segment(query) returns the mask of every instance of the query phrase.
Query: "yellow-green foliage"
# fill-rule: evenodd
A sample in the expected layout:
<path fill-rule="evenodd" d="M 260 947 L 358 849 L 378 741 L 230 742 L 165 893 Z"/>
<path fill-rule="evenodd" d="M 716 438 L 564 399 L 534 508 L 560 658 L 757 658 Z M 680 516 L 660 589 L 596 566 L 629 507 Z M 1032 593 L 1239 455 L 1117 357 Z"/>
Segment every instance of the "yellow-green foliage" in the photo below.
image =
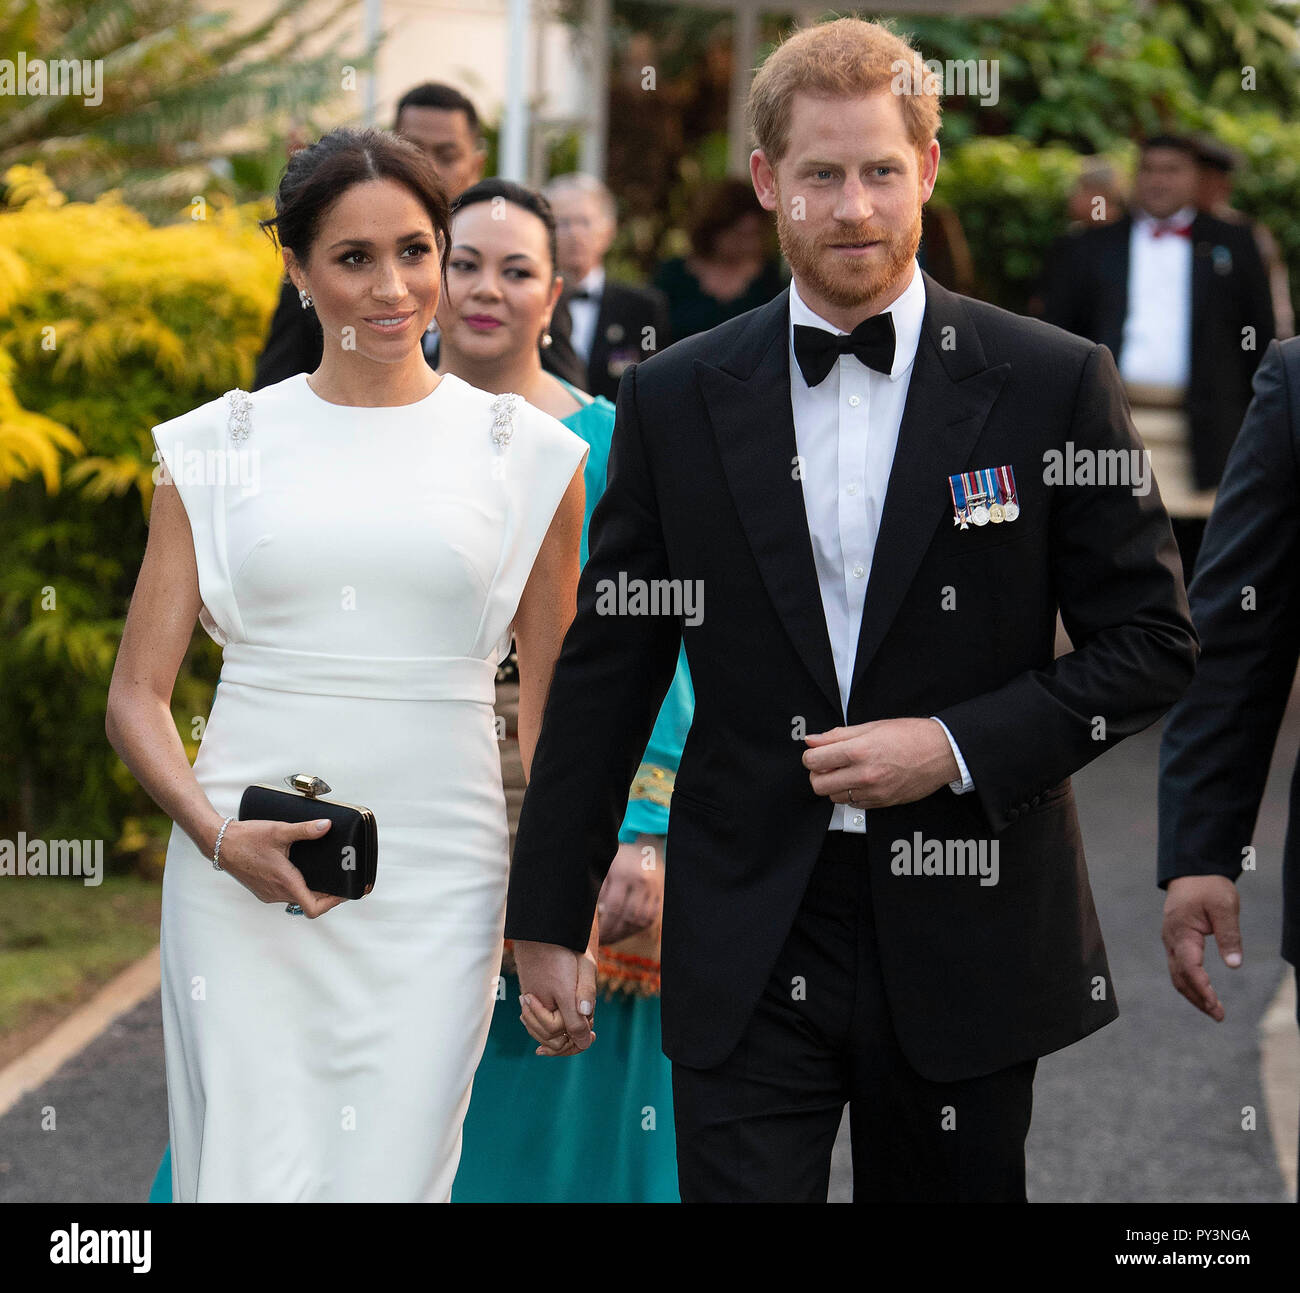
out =
<path fill-rule="evenodd" d="M 279 261 L 256 222 L 265 208 L 210 205 L 200 196 L 175 224 L 155 228 L 111 192 L 92 203 L 66 203 L 38 168 L 13 167 L 5 175 L 11 206 L 0 214 L 0 348 L 18 363 L 16 384 L 23 405 L 46 416 L 25 426 L 29 439 L 40 428 L 58 448 L 87 454 L 67 478 L 99 494 L 138 488 L 145 499 L 150 492 L 148 427 L 237 385 L 248 385 L 278 289 Z M 6 414 L 3 447 L 9 447 L 10 421 Z M 143 457 L 142 473 L 130 471 L 130 463 Z M 48 470 L 48 454 L 38 464 Z"/>
<path fill-rule="evenodd" d="M 60 423 L 20 407 L 11 383 L 14 363 L 9 354 L 0 349 L 0 488 L 38 473 L 48 492 L 54 492 L 59 485 L 60 451 L 79 453 L 83 447 L 76 436 Z"/>
<path fill-rule="evenodd" d="M 0 678 L 0 832 L 106 838 L 121 855 L 140 852 L 141 819 L 164 835 L 167 825 L 107 744 L 103 721 L 108 681 L 144 546 L 154 463 L 150 427 L 238 386 L 248 389 L 278 291 L 280 259 L 256 223 L 265 206 L 234 207 L 197 200 L 170 225 L 155 227 L 110 192 L 92 203 L 67 202 L 39 168 L 12 167 L 3 175 L 6 205 L 0 207 Z M 207 713 L 220 654 L 200 633 L 176 680 L 172 711 L 190 756 L 196 752 L 195 719 Z"/>
<path fill-rule="evenodd" d="M 61 450 L 73 453 L 80 452 L 80 443 L 70 431 L 53 420 L 27 410 L 19 404 L 12 387 L 13 361 L 6 351 L 0 347 L 0 489 L 15 480 L 39 473 L 47 490 L 53 492 L 58 482 Z M 31 273 L 22 256 L 0 241 L 0 319 L 7 319 L 20 301 L 30 291 Z M 10 172 L 15 194 L 21 191 L 23 200 L 44 202 L 47 206 L 56 205 L 62 199 L 28 169 L 14 167 Z"/>

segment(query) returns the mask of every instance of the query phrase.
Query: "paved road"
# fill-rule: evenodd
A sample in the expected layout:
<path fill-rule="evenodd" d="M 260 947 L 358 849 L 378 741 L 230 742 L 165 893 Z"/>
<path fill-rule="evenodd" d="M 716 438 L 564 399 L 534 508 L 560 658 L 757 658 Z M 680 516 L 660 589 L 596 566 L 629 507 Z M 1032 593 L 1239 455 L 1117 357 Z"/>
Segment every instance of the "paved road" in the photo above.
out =
<path fill-rule="evenodd" d="M 145 1200 L 168 1136 L 160 1004 L 157 992 L 118 1020 L 36 1092 L 27 1094 L 0 1121 L 0 1202 L 136 1202 Z M 44 1111 L 53 1108 L 56 1130 L 42 1130 Z"/>
<path fill-rule="evenodd" d="M 1288 967 L 1279 959 L 1281 896 L 1280 859 L 1285 830 L 1288 780 L 1300 734 L 1300 710 L 1293 696 L 1255 836 L 1260 870 L 1240 880 L 1245 966 L 1230 973 L 1211 951 L 1208 966 L 1227 1016 L 1217 1025 L 1177 995 L 1170 986 L 1159 931 L 1163 894 L 1153 886 L 1158 731 L 1142 733 L 1076 777 L 1084 840 L 1120 1008 L 1120 1019 L 1083 1042 L 1040 1063 L 1035 1089 L 1035 1117 L 1028 1145 L 1030 1198 L 1045 1201 L 1284 1201 L 1287 1197 L 1276 1163 L 1260 1085 L 1258 1030 L 1260 1020 Z M 1259 1111 L 1256 1131 L 1242 1131 L 1243 1107 Z"/>
<path fill-rule="evenodd" d="M 1243 882 L 1246 965 L 1231 976 L 1219 965 L 1214 974 L 1228 1017 L 1217 1027 L 1181 1000 L 1169 988 L 1158 933 L 1161 896 L 1153 885 L 1157 730 L 1133 738 L 1075 778 L 1090 867 L 1121 1009 L 1120 1020 L 1078 1045 L 1040 1062 L 1029 1148 L 1029 1197 L 1039 1201 L 1282 1201 L 1288 1198 L 1275 1163 L 1259 1079 L 1257 1025 L 1284 972 L 1277 955 L 1280 924 L 1280 853 L 1285 825 L 1287 771 L 1300 737 L 1300 706 L 1293 697 L 1256 835 L 1261 871 Z M 0 1120 L 0 1201 L 131 1201 L 145 1198 L 167 1133 L 159 1003 L 156 994 L 122 1019 Z M 851 1169 L 842 1135 L 833 1172 L 832 1200 L 851 1197 Z M 1258 1109 L 1258 1130 L 1240 1130 L 1244 1106 Z M 42 1109 L 54 1108 L 57 1130 L 41 1130 Z"/>

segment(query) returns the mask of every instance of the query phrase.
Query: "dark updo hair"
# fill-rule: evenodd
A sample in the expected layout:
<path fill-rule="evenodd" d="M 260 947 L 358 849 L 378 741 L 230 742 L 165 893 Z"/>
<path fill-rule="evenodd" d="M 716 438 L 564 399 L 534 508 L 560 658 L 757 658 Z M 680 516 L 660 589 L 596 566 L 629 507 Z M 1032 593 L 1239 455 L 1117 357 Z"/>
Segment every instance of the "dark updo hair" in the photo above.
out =
<path fill-rule="evenodd" d="M 531 212 L 541 220 L 546 229 L 553 278 L 557 272 L 556 222 L 551 205 L 542 193 L 514 181 L 500 178 L 487 178 L 473 185 L 458 196 L 451 204 L 451 215 L 475 203 L 501 198 Z"/>
<path fill-rule="evenodd" d="M 769 220 L 771 215 L 760 205 L 750 181 L 736 177 L 729 177 L 706 184 L 696 193 L 686 224 L 691 249 L 696 256 L 706 259 L 713 255 L 719 236 L 753 213 Z"/>
<path fill-rule="evenodd" d="M 333 204 L 353 185 L 387 178 L 405 186 L 426 209 L 440 245 L 440 264 L 444 280 L 450 245 L 450 213 L 447 195 L 428 154 L 407 140 L 376 128 L 339 127 L 292 154 L 275 194 L 275 216 L 258 223 L 279 246 L 290 249 L 300 262 L 306 263 L 322 220 Z"/>

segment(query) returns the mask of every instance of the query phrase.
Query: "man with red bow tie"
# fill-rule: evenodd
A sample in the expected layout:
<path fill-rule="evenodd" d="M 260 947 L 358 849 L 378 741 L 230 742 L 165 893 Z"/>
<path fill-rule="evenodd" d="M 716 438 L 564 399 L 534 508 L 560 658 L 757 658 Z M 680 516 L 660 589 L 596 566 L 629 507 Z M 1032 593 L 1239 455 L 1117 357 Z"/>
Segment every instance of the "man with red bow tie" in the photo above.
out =
<path fill-rule="evenodd" d="M 1251 397 L 1251 382 L 1259 359 L 1273 337 L 1273 314 L 1267 275 L 1249 231 L 1196 210 L 1198 171 L 1195 142 L 1177 135 L 1160 135 L 1142 144 L 1130 213 L 1116 222 L 1085 230 L 1063 243 L 1047 272 L 1046 320 L 1109 347 L 1115 356 L 1159 491 L 1173 523 L 1188 582 L 1226 459 Z"/>

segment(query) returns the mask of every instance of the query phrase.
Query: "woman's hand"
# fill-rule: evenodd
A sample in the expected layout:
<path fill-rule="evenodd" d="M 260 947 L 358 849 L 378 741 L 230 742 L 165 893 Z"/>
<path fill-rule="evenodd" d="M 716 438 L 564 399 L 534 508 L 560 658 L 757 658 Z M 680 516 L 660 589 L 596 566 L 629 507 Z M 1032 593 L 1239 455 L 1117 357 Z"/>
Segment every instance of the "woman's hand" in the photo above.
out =
<path fill-rule="evenodd" d="M 601 944 L 610 945 L 651 926 L 658 919 L 662 909 L 664 885 L 664 836 L 639 835 L 635 842 L 620 844 L 599 896 L 597 908 Z"/>
<path fill-rule="evenodd" d="M 594 1011 L 597 983 L 598 918 L 594 914 L 586 952 L 576 955 L 568 948 L 515 940 L 514 948 L 521 989 L 521 1021 L 538 1045 L 534 1054 L 545 1057 L 571 1056 L 587 1048 L 596 1040 Z M 574 1042 L 570 1027 L 575 1029 L 580 1041 Z M 565 1014 L 571 1011 L 572 1024 L 566 1023 Z"/>
<path fill-rule="evenodd" d="M 297 824 L 268 820 L 231 821 L 227 826 L 220 848 L 220 866 L 264 903 L 281 902 L 299 904 L 308 918 L 315 918 L 348 899 L 341 896 L 319 893 L 308 888 L 300 871 L 288 859 L 289 846 L 298 839 L 321 839 L 332 825 L 326 818 Z"/>

